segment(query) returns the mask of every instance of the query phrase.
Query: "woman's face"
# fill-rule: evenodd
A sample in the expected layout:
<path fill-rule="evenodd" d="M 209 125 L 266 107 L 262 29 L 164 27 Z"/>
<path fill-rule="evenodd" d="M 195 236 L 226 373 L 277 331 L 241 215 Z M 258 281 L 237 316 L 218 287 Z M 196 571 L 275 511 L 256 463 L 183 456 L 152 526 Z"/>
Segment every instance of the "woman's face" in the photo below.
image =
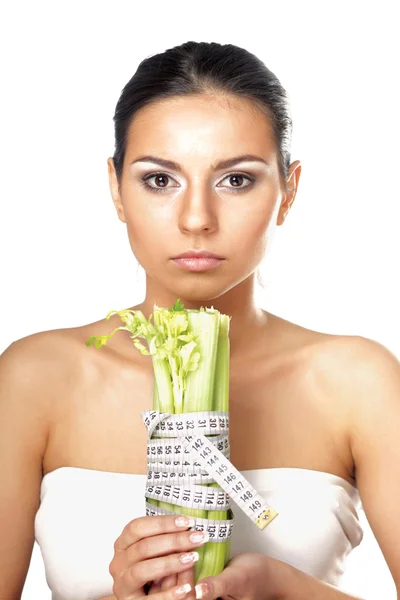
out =
<path fill-rule="evenodd" d="M 132 251 L 150 279 L 153 288 L 187 300 L 207 300 L 219 297 L 251 276 L 262 260 L 271 241 L 276 225 L 282 223 L 294 197 L 287 197 L 280 185 L 276 150 L 267 117 L 257 111 L 251 102 L 233 97 L 226 98 L 201 95 L 194 95 L 158 101 L 142 109 L 135 117 L 130 126 L 121 181 L 118 187 L 112 158 L 108 159 L 111 192 L 120 220 L 126 224 Z M 188 249 L 208 250 L 224 258 L 215 269 L 198 272 L 188 271 L 176 264 L 172 259 Z M 242 155 L 253 155 L 261 160 L 248 158 L 226 167 L 216 164 Z M 177 163 L 168 165 L 157 164 L 157 159 Z M 301 167 L 297 171 L 296 185 Z"/>

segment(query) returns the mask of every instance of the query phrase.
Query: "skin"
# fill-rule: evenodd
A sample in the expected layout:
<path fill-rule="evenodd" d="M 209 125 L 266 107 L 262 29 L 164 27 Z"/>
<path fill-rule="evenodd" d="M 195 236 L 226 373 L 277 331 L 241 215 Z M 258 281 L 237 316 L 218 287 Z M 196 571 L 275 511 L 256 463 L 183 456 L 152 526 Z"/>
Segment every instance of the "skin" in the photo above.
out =
<path fill-rule="evenodd" d="M 243 339 L 264 339 L 272 324 L 267 312 L 257 307 L 254 298 L 256 269 L 269 249 L 277 226 L 282 225 L 295 198 L 302 166 L 298 160 L 290 165 L 287 185 L 282 181 L 277 162 L 277 150 L 267 118 L 248 100 L 208 96 L 176 97 L 157 102 L 142 110 L 134 119 L 130 126 L 122 175 L 119 182 L 112 158 L 107 159 L 111 194 L 120 221 L 126 224 L 131 249 L 146 273 L 146 297 L 138 307 L 148 317 L 155 301 L 159 306 L 172 306 L 178 296 L 186 308 L 198 308 L 212 305 L 221 312 L 232 316 L 230 329 L 231 365 L 243 360 Z M 200 273 L 182 271 L 170 259 L 188 248 L 208 249 L 225 258 L 217 269 Z M 214 170 L 213 163 L 232 156 L 249 154 L 261 157 L 268 164 L 251 160 L 241 161 L 229 169 Z M 182 167 L 179 171 L 148 161 L 136 162 L 138 158 L 150 155 L 175 161 Z M 147 184 L 162 188 L 158 194 L 141 185 L 141 178 L 156 171 L 165 172 L 166 177 L 147 180 Z M 193 583 L 190 572 L 188 578 L 181 574 L 176 581 L 168 577 L 165 589 L 188 582 Z M 254 182 L 241 177 L 233 181 L 229 174 L 237 171 L 256 177 Z M 161 592 L 161 587 L 153 587 L 151 593 Z M 235 193 L 235 183 L 242 191 Z"/>
<path fill-rule="evenodd" d="M 322 378 L 308 376 L 313 361 L 313 373 L 325 372 L 322 347 L 334 337 L 298 326 L 258 307 L 254 299 L 256 269 L 270 249 L 276 228 L 283 224 L 295 198 L 301 171 L 300 161 L 292 162 L 286 184 L 279 175 L 276 148 L 267 117 L 258 111 L 251 102 L 228 97 L 194 96 L 160 101 L 142 109 L 131 122 L 121 180 L 117 178 L 112 158 L 107 160 L 111 195 L 120 221 L 125 224 L 131 248 L 146 274 L 146 294 L 142 303 L 129 308 L 142 311 L 148 318 L 155 304 L 171 307 L 178 297 L 187 309 L 210 305 L 232 317 L 230 329 L 230 432 L 231 460 L 238 470 L 293 466 L 335 473 L 352 482 L 352 464 L 343 412 L 321 389 Z M 119 316 L 83 326 L 62 331 L 63 341 L 68 336 L 71 346 L 65 362 L 79 360 L 79 368 L 73 366 L 73 372 L 81 374 L 82 380 L 74 378 L 73 388 L 66 382 L 66 399 L 53 406 L 52 423 L 43 463 L 44 474 L 65 465 L 116 472 L 147 473 L 145 452 L 147 436 L 139 413 L 151 407 L 153 378 L 152 361 L 133 350 L 129 332 L 119 332 L 100 351 L 89 352 L 83 343 L 92 335 L 105 335 L 121 324 Z M 175 585 L 193 584 L 193 567 L 171 571 L 171 562 L 165 563 L 165 555 L 178 564 L 179 552 L 193 548 L 186 535 L 154 534 L 154 529 L 162 530 L 166 517 L 147 517 L 139 539 L 136 534 L 141 521 L 136 519 L 129 523 L 116 541 L 114 558 L 110 565 L 117 600 L 147 595 L 142 581 L 152 581 L 162 570 L 167 577 L 149 590 L 156 600 L 165 600 L 172 596 Z M 215 269 L 196 273 L 180 269 L 171 258 L 192 247 L 211 250 L 226 259 Z M 212 163 L 243 154 L 261 157 L 265 162 L 243 162 L 232 167 L 214 170 Z M 273 600 L 281 593 L 277 586 L 283 580 L 274 564 L 264 600 Z M 152 163 L 134 162 L 149 154 L 179 163 L 181 171 Z M 142 177 L 160 172 L 168 177 L 146 181 L 151 186 L 167 190 L 155 193 L 142 186 Z M 86 389 L 90 389 L 93 399 L 86 411 L 82 411 L 82 397 L 88 398 Z M 236 172 L 257 178 L 253 185 L 245 178 L 231 179 Z M 163 542 L 164 554 L 149 552 L 149 546 L 158 550 Z M 264 557 L 262 573 L 269 567 L 269 557 Z M 235 184 L 246 189 L 235 194 Z M 194 600 L 193 590 L 186 598 Z"/>
<path fill-rule="evenodd" d="M 133 308 L 149 316 L 154 303 L 170 307 L 179 297 L 187 309 L 209 304 L 232 317 L 230 333 L 231 353 L 229 401 L 231 461 L 240 472 L 247 469 L 298 468 L 334 474 L 355 485 L 356 478 L 365 511 L 399 587 L 396 524 L 397 498 L 399 477 L 392 477 L 398 467 L 399 393 L 398 362 L 381 346 L 357 336 L 335 336 L 301 327 L 256 306 L 254 296 L 256 268 L 270 248 L 277 226 L 282 225 L 295 198 L 302 166 L 296 161 L 290 165 L 287 186 L 279 177 L 275 147 L 267 118 L 248 102 L 226 97 L 199 96 L 171 99 L 148 106 L 136 116 L 130 129 L 121 181 L 117 180 L 112 159 L 108 159 L 111 195 L 120 220 L 126 225 L 131 248 L 146 273 L 146 294 L 143 302 Z M 0 587 L 10 599 L 20 597 L 28 569 L 33 545 L 33 523 L 38 507 L 43 476 L 67 466 L 117 473 L 147 474 L 146 431 L 139 413 L 152 407 L 153 373 L 151 361 L 134 349 L 128 332 L 119 332 L 99 351 L 84 344 L 93 335 L 106 335 L 122 324 L 118 316 L 80 326 L 37 333 L 12 343 L 0 362 L 0 439 L 7 450 L 1 465 L 1 480 L 6 494 L 0 495 L 1 508 L 4 514 L 0 547 Z M 115 542 L 110 569 L 116 586 L 108 600 L 129 600 L 147 595 L 143 583 L 165 574 L 161 584 L 150 589 L 155 600 L 172 598 L 175 584 L 193 583 L 193 567 L 178 568 L 180 552 L 193 550 L 187 532 L 178 532 L 165 516 L 132 519 Z M 260 554 L 245 552 L 234 557 L 223 572 L 213 580 L 214 590 L 224 600 L 276 600 L 280 598 L 350 598 L 282 562 Z M 227 258 L 214 270 L 198 274 L 180 270 L 170 259 L 190 247 L 209 249 Z M 212 162 L 245 153 L 262 156 L 269 164 L 245 163 L 214 172 Z M 164 172 L 172 178 L 158 181 L 168 185 L 168 192 L 150 193 L 140 185 L 140 177 L 148 173 Z M 130 164 L 148 153 L 180 163 L 181 172 L 152 164 Z M 237 172 L 255 175 L 258 182 L 241 193 L 229 192 L 229 187 L 250 185 L 246 180 L 233 180 L 227 176 Z M 194 599 L 193 591 L 184 598 Z"/>
<path fill-rule="evenodd" d="M 265 358 L 265 338 L 269 335 L 270 351 L 278 352 L 270 343 L 285 321 L 256 306 L 254 295 L 256 269 L 270 248 L 277 227 L 283 224 L 295 198 L 302 166 L 298 160 L 290 165 L 287 182 L 282 181 L 277 162 L 277 150 L 268 119 L 248 100 L 208 96 L 176 97 L 157 102 L 141 110 L 130 125 L 122 177 L 118 179 L 112 158 L 107 159 L 111 194 L 119 218 L 126 226 L 131 249 L 146 273 L 146 293 L 144 301 L 131 309 L 139 309 L 148 317 L 155 302 L 161 306 L 172 306 L 178 296 L 186 308 L 198 308 L 212 305 L 221 312 L 232 316 L 230 329 L 231 367 L 254 359 L 255 354 Z M 132 580 L 126 577 L 130 567 L 151 555 L 133 551 L 138 545 L 134 524 L 126 528 L 117 541 L 115 555 L 111 566 L 118 598 L 133 592 Z M 170 559 L 164 580 L 149 590 L 158 597 L 173 597 L 174 586 L 189 583 L 193 586 L 193 570 L 177 568 L 179 554 L 173 554 L 185 544 L 189 550 L 188 540 L 181 534 L 180 538 L 165 535 L 164 552 Z M 217 269 L 200 273 L 181 270 L 171 259 L 188 248 L 209 249 L 226 259 Z M 261 157 L 266 163 L 253 160 L 241 161 L 229 169 L 215 169 L 212 164 L 221 159 L 246 154 Z M 142 583 L 156 578 L 153 570 L 158 563 L 156 558 L 135 590 L 134 597 L 146 595 Z M 177 162 L 181 169 L 167 168 L 154 161 L 137 161 L 148 154 Z M 152 557 L 161 555 L 162 536 L 147 538 L 147 543 L 154 548 Z M 164 176 L 150 178 L 146 184 L 162 190 L 157 194 L 142 185 L 142 178 L 158 172 Z M 160 521 L 168 518 L 146 518 L 143 527 L 161 527 Z M 253 183 L 245 178 L 232 181 L 232 174 L 237 172 L 256 177 Z M 271 584 L 270 599 L 277 597 L 277 588 Z M 126 338 L 127 349 L 131 350 L 131 341 Z M 235 193 L 235 182 L 242 191 Z M 242 344 L 251 337 L 253 344 Z"/>
<path fill-rule="evenodd" d="M 254 298 L 256 269 L 269 249 L 277 226 L 283 224 L 295 198 L 301 172 L 301 164 L 297 160 L 290 165 L 288 180 L 290 191 L 286 192 L 278 170 L 277 151 L 267 118 L 248 100 L 197 95 L 159 101 L 141 110 L 135 117 L 130 127 L 122 176 L 118 182 L 112 157 L 108 159 L 110 189 L 119 219 L 126 224 L 129 241 L 134 254 L 146 273 L 146 297 L 138 307 L 148 317 L 155 301 L 162 306 L 172 306 L 178 296 L 187 308 L 198 308 L 207 304 L 232 317 L 230 335 L 232 360 L 241 355 L 243 345 L 242 340 L 268 329 L 268 314 L 256 306 Z M 217 269 L 200 273 L 183 271 L 170 259 L 189 248 L 208 249 L 225 258 Z M 263 158 L 268 164 L 246 161 L 228 169 L 213 170 L 212 164 L 220 159 L 249 153 Z M 181 165 L 182 173 L 150 162 L 130 164 L 138 158 L 149 154 L 175 161 Z M 159 171 L 168 175 L 160 184 L 156 177 L 147 182 L 150 186 L 163 188 L 161 192 L 153 193 L 141 185 L 141 176 Z M 253 184 L 244 178 L 236 186 L 248 189 L 235 193 L 235 181 L 226 176 L 237 171 L 257 177 Z"/>

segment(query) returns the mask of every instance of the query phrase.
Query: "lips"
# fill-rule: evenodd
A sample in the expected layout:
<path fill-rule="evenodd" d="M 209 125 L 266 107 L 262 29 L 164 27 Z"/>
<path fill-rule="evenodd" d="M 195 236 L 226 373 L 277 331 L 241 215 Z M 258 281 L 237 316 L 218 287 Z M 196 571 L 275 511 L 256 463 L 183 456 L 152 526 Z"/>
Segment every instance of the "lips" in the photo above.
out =
<path fill-rule="evenodd" d="M 223 260 L 224 258 L 223 257 L 212 252 L 207 250 L 196 250 L 190 249 L 192 250 L 188 250 L 181 254 L 177 256 L 173 257 L 173 259 L 187 258 L 198 259 L 204 258 L 205 259 L 216 259 Z"/>
<path fill-rule="evenodd" d="M 213 257 L 202 257 L 198 255 L 195 257 L 186 257 L 174 258 L 173 261 L 179 267 L 189 271 L 201 272 L 210 270 L 214 269 L 224 262 L 224 259 L 221 259 Z"/>

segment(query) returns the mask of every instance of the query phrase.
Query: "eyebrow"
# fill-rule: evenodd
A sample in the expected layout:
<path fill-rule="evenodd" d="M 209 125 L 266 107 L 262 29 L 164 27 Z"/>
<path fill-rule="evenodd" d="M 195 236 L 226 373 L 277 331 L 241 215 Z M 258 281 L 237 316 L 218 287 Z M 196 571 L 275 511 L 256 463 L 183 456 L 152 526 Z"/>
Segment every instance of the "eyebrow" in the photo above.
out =
<path fill-rule="evenodd" d="M 271 164 L 261 157 L 250 154 L 244 154 L 215 162 L 210 166 L 215 170 L 229 168 L 241 162 L 248 161 L 252 161 L 261 162 L 267 165 Z M 182 168 L 180 164 L 173 161 L 150 155 L 146 155 L 134 160 L 129 164 L 133 164 L 139 162 L 151 162 L 156 163 L 166 168 L 172 169 L 182 173 Z"/>

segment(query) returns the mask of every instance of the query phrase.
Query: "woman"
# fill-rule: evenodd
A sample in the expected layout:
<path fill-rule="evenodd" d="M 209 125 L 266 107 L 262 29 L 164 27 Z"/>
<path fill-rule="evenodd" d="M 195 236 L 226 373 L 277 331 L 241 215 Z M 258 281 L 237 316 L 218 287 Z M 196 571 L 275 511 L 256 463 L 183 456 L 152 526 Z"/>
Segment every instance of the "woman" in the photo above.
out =
<path fill-rule="evenodd" d="M 154 600 L 201 597 L 246 600 L 355 598 L 338 590 L 344 559 L 363 537 L 356 513 L 362 504 L 395 581 L 400 590 L 399 502 L 400 496 L 400 462 L 398 436 L 400 425 L 400 370 L 398 360 L 380 343 L 357 336 L 329 335 L 296 325 L 256 306 L 254 296 L 256 270 L 272 243 L 275 227 L 283 224 L 296 196 L 301 170 L 300 161 L 290 162 L 291 119 L 285 91 L 273 73 L 251 53 L 232 45 L 189 42 L 144 60 L 123 90 L 115 111 L 116 150 L 108 165 L 111 194 L 119 218 L 126 226 L 132 251 L 147 273 L 145 301 L 131 308 L 149 316 L 155 304 L 168 307 L 179 297 L 187 309 L 210 305 L 231 317 L 230 437 L 231 461 L 280 514 L 263 532 L 255 530 L 243 513 L 237 510 L 230 563 L 220 575 L 205 579 L 196 591 L 193 585 L 193 563 L 179 560 L 205 542 L 190 540 L 189 523 L 177 524 L 172 516 L 143 517 L 143 495 L 147 470 L 145 451 L 147 436 L 140 412 L 152 407 L 152 362 L 134 349 L 127 331 L 115 336 L 100 353 L 84 345 L 90 336 L 108 334 L 121 323 L 118 316 L 74 328 L 41 332 L 13 342 L 1 357 L 0 450 L 2 536 L 0 540 L 0 598 L 15 600 L 21 595 L 35 537 L 40 545 L 54 600 L 80 600 L 85 598 L 126 600 L 154 594 Z M 176 257 L 187 251 L 192 254 L 207 251 L 220 257 L 206 270 L 204 260 L 176 261 Z"/>

